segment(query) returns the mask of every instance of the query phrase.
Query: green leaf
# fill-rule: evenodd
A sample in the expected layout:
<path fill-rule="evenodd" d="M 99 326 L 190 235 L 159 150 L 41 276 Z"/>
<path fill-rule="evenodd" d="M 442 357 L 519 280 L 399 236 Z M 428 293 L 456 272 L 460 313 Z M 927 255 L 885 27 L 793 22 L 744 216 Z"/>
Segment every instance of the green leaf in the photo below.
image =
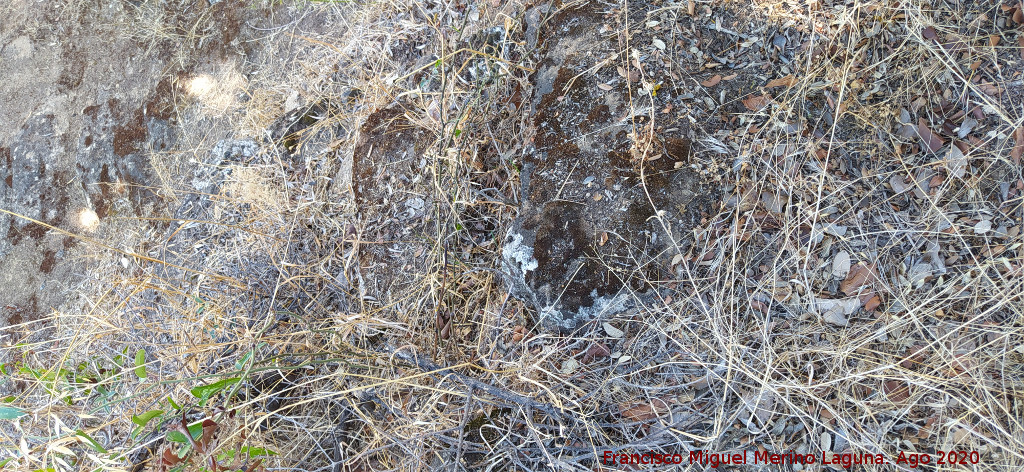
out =
<path fill-rule="evenodd" d="M 172 430 L 167 432 L 167 439 L 172 442 L 186 444 L 190 444 L 183 433 L 177 430 Z M 202 423 L 200 422 L 188 427 L 189 432 L 193 439 L 194 440 L 198 440 L 202 434 Z"/>
<path fill-rule="evenodd" d="M 181 407 L 170 397 L 168 397 L 168 401 L 171 406 L 176 410 L 181 410 Z"/>
<path fill-rule="evenodd" d="M 235 366 L 236 370 L 242 370 L 247 362 L 252 356 L 255 350 L 249 350 L 242 358 L 236 361 Z"/>
<path fill-rule="evenodd" d="M 145 364 L 145 356 L 146 358 L 145 350 L 140 348 L 137 351 L 135 355 L 135 374 L 140 380 L 145 380 L 147 376 Z"/>
<path fill-rule="evenodd" d="M 238 382 L 241 378 L 235 377 L 232 378 L 224 379 L 214 383 L 196 387 L 191 390 L 191 394 L 202 402 L 204 402 L 211 397 L 222 390 L 223 390 Z"/>
<path fill-rule="evenodd" d="M 242 453 L 248 455 L 249 457 L 264 456 L 275 456 L 279 454 L 269 449 L 254 447 L 244 446 L 240 449 Z"/>
<path fill-rule="evenodd" d="M 27 414 L 24 410 L 17 408 L 5 406 L 0 406 L 0 419 L 5 420 L 11 420 L 16 419 Z"/>
<path fill-rule="evenodd" d="M 101 453 L 107 453 L 108 451 L 81 429 L 76 430 L 76 434 L 80 436 L 86 440 L 96 452 Z"/>
<path fill-rule="evenodd" d="M 132 417 L 132 422 L 142 427 L 146 426 L 146 424 L 154 418 L 164 413 L 164 410 L 152 410 L 144 413 L 140 415 Z"/>
<path fill-rule="evenodd" d="M 462 131 L 461 129 L 456 129 L 453 134 L 455 138 L 457 138 L 461 135 Z"/>

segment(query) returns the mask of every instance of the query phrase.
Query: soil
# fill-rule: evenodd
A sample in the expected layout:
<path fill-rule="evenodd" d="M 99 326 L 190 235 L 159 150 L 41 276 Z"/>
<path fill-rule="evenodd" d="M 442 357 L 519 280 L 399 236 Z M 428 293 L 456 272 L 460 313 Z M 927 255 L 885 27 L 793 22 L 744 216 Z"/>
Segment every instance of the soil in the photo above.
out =
<path fill-rule="evenodd" d="M 176 100 L 184 95 L 182 88 L 189 77 L 239 56 L 243 51 L 238 40 L 246 20 L 262 20 L 262 14 L 225 1 L 212 7 L 211 13 L 220 18 L 216 23 L 202 23 L 182 12 L 164 11 L 180 22 L 204 26 L 205 40 L 189 51 L 190 57 L 180 54 L 184 37 L 150 38 L 131 37 L 143 6 L 116 2 L 102 6 L 60 2 L 43 4 L 15 1 L 0 8 L 5 21 L 0 24 L 0 121 L 9 125 L 0 130 L 0 208 L 9 211 L 0 215 L 0 284 L 0 327 L 32 322 L 62 307 L 89 272 L 84 237 L 118 242 L 118 236 L 161 229 L 166 223 L 138 221 L 167 213 L 166 202 L 154 189 L 160 187 L 149 156 L 171 150 L 177 142 Z M 97 227 L 82 226 L 81 212 L 92 211 L 101 221 Z"/>

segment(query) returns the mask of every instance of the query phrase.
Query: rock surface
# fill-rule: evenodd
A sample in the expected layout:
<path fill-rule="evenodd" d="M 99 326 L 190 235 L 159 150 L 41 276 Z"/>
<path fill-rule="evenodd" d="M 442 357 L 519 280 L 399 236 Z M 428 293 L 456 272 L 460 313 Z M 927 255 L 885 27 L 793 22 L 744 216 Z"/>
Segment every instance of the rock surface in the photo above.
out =
<path fill-rule="evenodd" d="M 533 79 L 534 91 L 530 104 L 532 144 L 526 148 L 522 172 L 522 201 L 519 215 L 503 246 L 504 267 L 512 294 L 534 305 L 542 325 L 568 332 L 590 321 L 628 309 L 652 293 L 651 281 L 658 280 L 667 261 L 685 247 L 678 243 L 699 218 L 699 206 L 709 203 L 709 187 L 689 168 L 690 138 L 688 123 L 658 116 L 652 124 L 651 93 L 641 91 L 640 79 L 630 71 L 624 75 L 616 70 L 621 49 L 616 41 L 598 33 L 603 17 L 596 6 L 585 6 L 577 10 L 563 10 L 543 23 L 544 12 L 537 8 L 528 14 L 527 42 L 537 46 L 541 59 Z"/>

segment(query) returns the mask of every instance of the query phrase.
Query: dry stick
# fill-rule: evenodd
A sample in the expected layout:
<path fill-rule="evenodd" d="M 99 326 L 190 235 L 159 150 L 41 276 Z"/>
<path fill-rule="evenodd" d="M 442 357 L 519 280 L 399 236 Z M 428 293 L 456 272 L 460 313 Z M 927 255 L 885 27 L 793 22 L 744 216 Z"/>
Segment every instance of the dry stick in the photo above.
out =
<path fill-rule="evenodd" d="M 402 350 L 398 350 L 390 346 L 385 346 L 384 351 L 414 365 L 427 374 L 436 374 L 444 376 L 452 375 L 471 388 L 480 390 L 496 398 L 524 407 L 537 409 L 555 418 L 562 419 L 571 418 L 551 404 L 539 402 L 529 397 L 456 372 L 450 368 L 440 366 L 428 360 Z"/>

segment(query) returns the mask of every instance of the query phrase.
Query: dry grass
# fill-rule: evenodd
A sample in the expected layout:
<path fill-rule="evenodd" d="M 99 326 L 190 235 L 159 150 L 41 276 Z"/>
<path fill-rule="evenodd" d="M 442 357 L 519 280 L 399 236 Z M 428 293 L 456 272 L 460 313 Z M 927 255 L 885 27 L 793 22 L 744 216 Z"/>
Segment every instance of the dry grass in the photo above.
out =
<path fill-rule="evenodd" d="M 403 2 L 291 4 L 281 24 L 255 34 L 265 44 L 240 88 L 246 100 L 215 107 L 201 96 L 185 96 L 178 112 L 182 134 L 177 148 L 161 156 L 165 191 L 180 207 L 168 223 L 110 221 L 101 236 L 123 252 L 96 250 L 97 269 L 78 290 L 82 297 L 11 349 L 17 360 L 5 367 L 9 404 L 29 413 L 0 427 L 0 446 L 11 470 L 124 470 L 163 453 L 158 449 L 185 409 L 190 422 L 212 417 L 220 426 L 219 453 L 242 446 L 272 450 L 261 465 L 288 470 L 594 470 L 605 451 L 675 453 L 753 450 L 882 454 L 893 463 L 901 452 L 979 451 L 981 464 L 934 469 L 1017 470 L 1024 464 L 1022 252 L 1019 238 L 975 230 L 980 220 L 991 219 L 993 229 L 1021 227 L 1021 196 L 1000 199 L 998 182 L 1020 182 L 1020 167 L 1010 156 L 1020 124 L 1020 62 L 1014 37 L 990 47 L 987 36 L 1003 12 L 991 5 L 987 21 L 963 24 L 968 6 L 859 1 L 846 8 L 820 2 L 812 9 L 755 1 L 756 12 L 814 33 L 791 65 L 792 84 L 773 89 L 767 107 L 739 118 L 755 129 L 703 130 L 712 141 L 698 157 L 728 164 L 724 184 L 733 197 L 712 211 L 668 279 L 647 281 L 665 294 L 657 302 L 565 336 L 534 329 L 529 308 L 504 294 L 497 245 L 513 217 L 519 184 L 514 166 L 524 118 L 496 101 L 525 85 L 523 44 L 506 44 L 496 82 L 465 80 L 464 68 L 480 55 L 460 50 L 457 40 L 494 25 L 519 38 L 523 5 L 482 3 L 475 24 L 452 6 Z M 430 233 L 412 235 L 410 245 L 362 239 L 376 222 L 354 203 L 340 176 L 364 118 L 399 98 L 411 120 L 433 132 L 420 188 L 432 203 Z M 210 150 L 224 137 L 259 139 L 296 96 L 304 106 L 329 100 L 337 106 L 305 133 L 332 132 L 335 151 L 293 159 L 265 140 L 252 156 L 211 163 Z M 962 177 L 957 177 L 948 144 L 937 154 L 909 150 L 922 139 L 898 136 L 901 107 L 926 116 L 944 97 L 986 107 Z M 148 1 L 140 9 L 142 40 L 202 42 L 204 26 L 170 27 Z M 411 285 L 371 279 L 383 270 L 360 265 L 375 243 L 395 247 Z M 998 95 L 970 77 L 975 60 L 1001 63 Z M 897 188 L 912 176 L 947 175 L 921 195 Z M 971 47 L 955 53 L 922 35 L 931 26 L 944 39 L 954 33 Z M 410 87 L 409 70 L 425 65 L 437 82 L 424 91 Z M 413 55 L 445 58 L 437 67 L 402 58 L 398 44 L 424 45 Z M 206 402 L 194 397 L 194 387 L 239 378 Z M 820 300 L 856 297 L 858 310 L 839 315 Z M 497 167 L 483 171 L 474 157 L 489 145 L 499 156 Z M 874 268 L 873 276 L 845 283 L 861 262 Z M 475 224 L 493 225 L 490 241 L 474 241 Z M 138 429 L 131 417 L 153 410 L 165 411 Z M 852 269 L 834 268 L 840 251 L 849 255 Z M 659 14 L 683 14 L 687 1 Z M 140 350 L 146 379 L 134 362 Z"/>

